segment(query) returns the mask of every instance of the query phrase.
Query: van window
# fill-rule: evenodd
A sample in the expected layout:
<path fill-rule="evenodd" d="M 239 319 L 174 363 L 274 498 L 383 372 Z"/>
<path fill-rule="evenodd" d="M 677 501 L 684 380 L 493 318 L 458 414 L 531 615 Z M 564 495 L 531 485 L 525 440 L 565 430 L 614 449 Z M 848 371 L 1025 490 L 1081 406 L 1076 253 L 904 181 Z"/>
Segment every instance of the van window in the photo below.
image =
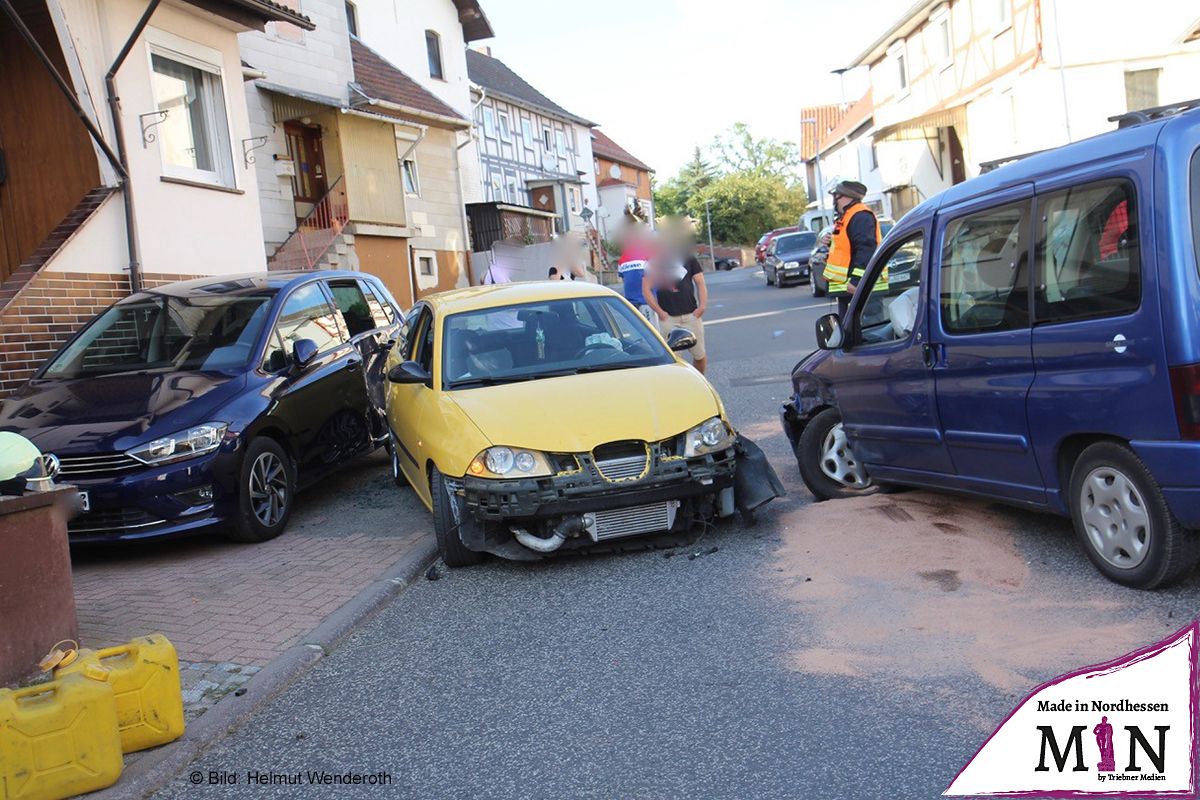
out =
<path fill-rule="evenodd" d="M 1192 218 L 1193 236 L 1197 267 L 1200 267 L 1200 150 L 1196 150 L 1191 160 L 1191 180 L 1190 201 Z"/>
<path fill-rule="evenodd" d="M 1126 180 L 1091 183 L 1039 197 L 1040 223 L 1036 250 L 1037 286 L 1035 294 L 1035 315 L 1038 323 L 1050 323 L 1133 312 L 1140 303 L 1140 265 L 1135 196 L 1132 185 Z"/>
<path fill-rule="evenodd" d="M 952 221 L 946 226 L 941 267 L 941 312 L 943 327 L 950 334 L 984 333 L 1028 327 L 1028 251 L 1027 240 L 1030 217 L 1030 201 L 1021 201 L 976 213 Z"/>
<path fill-rule="evenodd" d="M 919 234 L 892 248 L 884 255 L 890 283 L 882 283 L 883 271 L 878 272 L 868 290 L 867 298 L 859 308 L 857 326 L 859 343 L 866 345 L 907 340 L 914 330 L 920 298 L 920 274 L 924 251 L 923 235 Z M 899 284 L 890 282 L 891 275 L 911 275 L 916 277 Z"/>

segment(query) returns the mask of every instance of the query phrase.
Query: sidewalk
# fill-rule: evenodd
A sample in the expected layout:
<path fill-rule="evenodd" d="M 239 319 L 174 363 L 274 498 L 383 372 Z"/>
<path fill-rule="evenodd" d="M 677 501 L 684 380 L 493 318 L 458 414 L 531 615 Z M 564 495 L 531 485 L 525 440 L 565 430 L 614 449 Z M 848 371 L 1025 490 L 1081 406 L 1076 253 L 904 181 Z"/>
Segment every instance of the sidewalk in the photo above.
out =
<path fill-rule="evenodd" d="M 162 632 L 174 643 L 179 656 L 188 721 L 193 720 L 302 638 L 421 543 L 432 529 L 428 513 L 410 490 L 394 487 L 385 455 L 379 453 L 344 468 L 339 475 L 300 495 L 288 529 L 279 538 L 260 544 L 234 544 L 213 535 L 175 542 L 133 544 L 74 552 L 74 583 L 82 646 L 93 648 L 115 645 L 151 632 Z"/>

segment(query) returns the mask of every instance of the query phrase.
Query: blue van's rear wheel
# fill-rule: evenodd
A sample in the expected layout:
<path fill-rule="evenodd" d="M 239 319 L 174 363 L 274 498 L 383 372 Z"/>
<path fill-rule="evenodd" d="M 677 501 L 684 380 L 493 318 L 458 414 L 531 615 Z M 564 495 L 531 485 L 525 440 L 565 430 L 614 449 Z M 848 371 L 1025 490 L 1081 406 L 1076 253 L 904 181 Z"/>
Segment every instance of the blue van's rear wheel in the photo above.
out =
<path fill-rule="evenodd" d="M 829 499 L 857 496 L 874 488 L 862 464 L 855 455 L 846 438 L 839 411 L 830 407 L 816 415 L 804 429 L 796 445 L 796 456 L 801 475 L 805 483 L 818 501 Z"/>
<path fill-rule="evenodd" d="M 1072 472 L 1070 488 L 1072 517 L 1076 532 L 1090 560 L 1109 579 L 1131 587 L 1147 589 L 1169 585 L 1184 577 L 1194 569 L 1200 554 L 1200 537 L 1182 527 L 1172 514 L 1154 477 L 1131 450 L 1114 442 L 1101 442 L 1084 449 Z"/>

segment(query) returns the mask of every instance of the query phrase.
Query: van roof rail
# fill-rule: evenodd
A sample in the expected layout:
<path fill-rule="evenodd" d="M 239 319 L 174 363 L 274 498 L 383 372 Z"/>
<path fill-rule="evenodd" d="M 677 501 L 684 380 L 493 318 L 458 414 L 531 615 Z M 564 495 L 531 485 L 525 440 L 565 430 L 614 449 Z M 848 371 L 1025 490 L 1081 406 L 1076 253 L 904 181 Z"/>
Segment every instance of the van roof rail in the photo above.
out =
<path fill-rule="evenodd" d="M 1200 98 L 1138 110 L 1130 111 L 1123 114 L 1108 117 L 1108 121 L 1118 123 L 1118 129 L 1123 128 L 1178 114 L 1196 108 L 1200 108 Z"/>
<path fill-rule="evenodd" d="M 1038 150 L 1025 153 L 1007 156 L 979 163 L 981 174 L 989 172 L 1005 164 L 1021 160 L 1047 151 L 1045 150 Z"/>

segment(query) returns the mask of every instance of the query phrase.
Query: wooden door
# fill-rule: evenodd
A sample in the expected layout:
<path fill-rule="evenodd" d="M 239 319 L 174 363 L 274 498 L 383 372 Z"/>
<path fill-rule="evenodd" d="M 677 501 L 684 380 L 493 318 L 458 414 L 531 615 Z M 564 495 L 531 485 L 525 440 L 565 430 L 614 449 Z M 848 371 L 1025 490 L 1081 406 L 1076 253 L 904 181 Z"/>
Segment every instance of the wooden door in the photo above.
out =
<path fill-rule="evenodd" d="M 315 204 L 327 193 L 327 183 L 320 127 L 293 122 L 286 122 L 285 129 L 289 154 L 295 166 L 295 173 L 292 178 L 294 200 L 298 203 Z"/>
<path fill-rule="evenodd" d="M 0 13 L 0 158 L 3 164 L 0 182 L 0 283 L 37 250 L 52 231 L 89 191 L 99 186 L 99 170 L 90 137 L 50 75 L 6 15 Z M 19 14 L 61 74 L 70 81 L 53 24 L 44 3 L 27 0 L 15 4 Z"/>

